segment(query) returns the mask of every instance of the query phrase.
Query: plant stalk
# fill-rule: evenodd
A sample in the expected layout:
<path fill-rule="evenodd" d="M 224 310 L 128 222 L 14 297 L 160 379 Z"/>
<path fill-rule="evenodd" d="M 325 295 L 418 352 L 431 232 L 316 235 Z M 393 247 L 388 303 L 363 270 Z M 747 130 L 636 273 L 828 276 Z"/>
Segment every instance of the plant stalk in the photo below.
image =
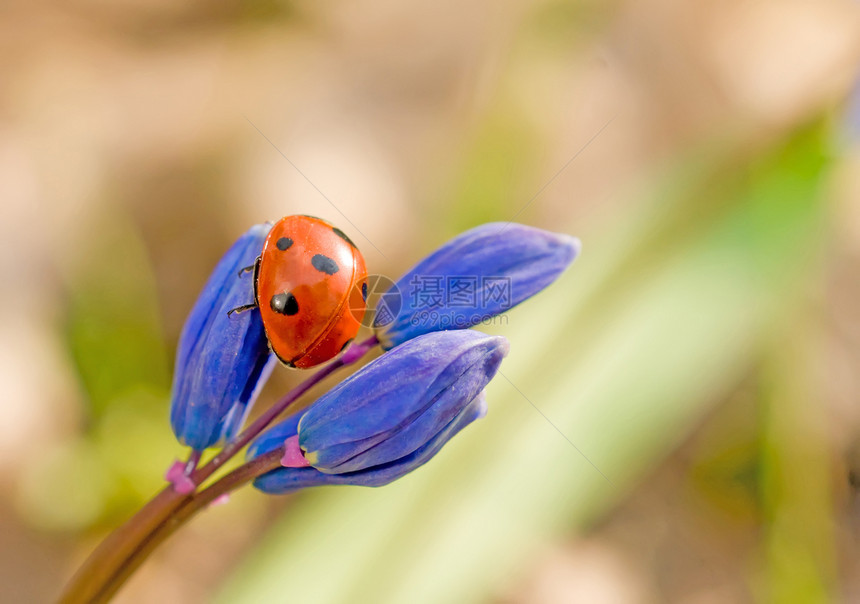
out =
<path fill-rule="evenodd" d="M 190 506 L 189 517 L 212 499 L 191 505 L 206 493 L 206 497 L 216 498 L 221 495 L 210 490 L 222 482 L 218 481 L 205 491 L 185 495 L 178 493 L 169 484 L 123 525 L 105 538 L 90 555 L 68 583 L 59 599 L 60 604 L 77 604 L 104 601 L 114 593 L 157 545 L 183 523 L 185 519 L 174 525 L 170 519 L 185 507 Z M 191 472 L 190 479 L 198 487 L 254 439 L 279 416 L 286 411 L 306 392 L 342 367 L 352 365 L 379 343 L 375 335 L 353 346 L 342 355 L 297 386 L 264 412 L 232 441 L 228 443 L 207 463 Z M 152 546 L 147 548 L 146 544 L 152 541 L 155 534 L 169 524 L 172 528 L 160 539 L 155 540 Z M 225 476 L 223 480 L 250 464 L 246 464 Z M 193 463 L 190 467 L 196 465 L 197 458 L 192 454 Z M 223 489 L 232 482 L 228 481 L 218 488 Z M 231 481 L 243 475 L 238 474 Z M 252 475 L 245 482 L 252 480 Z"/>
<path fill-rule="evenodd" d="M 194 516 L 221 496 L 249 483 L 258 476 L 282 466 L 280 462 L 285 449 L 281 447 L 256 458 L 225 475 L 207 488 L 184 500 L 180 504 L 161 524 L 157 526 L 119 566 L 111 577 L 103 585 L 92 601 L 98 603 L 107 602 L 157 547 Z"/>

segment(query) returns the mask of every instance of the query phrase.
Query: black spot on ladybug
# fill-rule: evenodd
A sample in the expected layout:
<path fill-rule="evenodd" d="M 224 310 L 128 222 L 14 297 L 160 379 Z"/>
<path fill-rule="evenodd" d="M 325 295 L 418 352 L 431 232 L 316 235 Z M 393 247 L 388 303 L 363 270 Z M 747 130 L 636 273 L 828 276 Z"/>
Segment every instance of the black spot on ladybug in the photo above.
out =
<path fill-rule="evenodd" d="M 295 315 L 299 309 L 297 301 L 293 294 L 289 292 L 275 294 L 271 299 L 270 306 L 273 311 L 277 313 L 289 316 Z"/>
<path fill-rule="evenodd" d="M 314 268 L 331 276 L 340 270 L 337 264 L 333 259 L 321 254 L 317 254 L 312 257 L 311 263 Z"/>
<path fill-rule="evenodd" d="M 282 237 L 277 240 L 276 245 L 279 250 L 284 251 L 290 248 L 293 244 L 293 240 L 288 237 Z"/>
<path fill-rule="evenodd" d="M 368 283 L 364 282 L 362 284 L 361 291 L 363 299 L 366 303 L 367 297 L 367 284 Z"/>
<path fill-rule="evenodd" d="M 352 246 L 352 247 L 357 249 L 357 247 L 351 239 L 341 230 L 336 227 L 332 227 L 333 232 L 344 240 Z"/>
<path fill-rule="evenodd" d="M 354 338 L 350 338 L 345 342 L 340 351 L 341 352 L 345 351 L 348 347 L 353 341 Z"/>

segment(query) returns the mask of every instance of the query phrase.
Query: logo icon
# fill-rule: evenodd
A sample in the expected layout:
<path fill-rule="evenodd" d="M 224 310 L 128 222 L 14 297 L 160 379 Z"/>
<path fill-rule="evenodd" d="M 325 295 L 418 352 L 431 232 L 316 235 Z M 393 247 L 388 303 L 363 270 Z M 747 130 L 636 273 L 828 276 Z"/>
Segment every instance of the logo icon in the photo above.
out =
<path fill-rule="evenodd" d="M 365 327 L 381 328 L 391 324 L 397 317 L 402 307 L 402 295 L 395 282 L 383 275 L 372 274 L 367 277 L 365 281 L 356 285 L 355 288 L 362 288 L 362 293 L 366 303 L 366 310 L 360 322 Z M 349 307 L 354 317 L 358 318 L 361 309 Z"/>

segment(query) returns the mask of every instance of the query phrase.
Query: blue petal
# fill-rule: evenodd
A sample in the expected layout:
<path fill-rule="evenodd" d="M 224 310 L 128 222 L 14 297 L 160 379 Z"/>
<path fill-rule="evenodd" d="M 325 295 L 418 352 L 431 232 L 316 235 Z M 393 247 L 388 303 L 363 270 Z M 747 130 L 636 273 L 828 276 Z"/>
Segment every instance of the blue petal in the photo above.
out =
<path fill-rule="evenodd" d="M 387 350 L 421 334 L 448 329 L 468 328 L 508 310 L 539 292 L 557 279 L 579 253 L 580 243 L 576 238 L 514 223 L 489 223 L 467 231 L 447 243 L 422 261 L 402 277 L 379 301 L 377 308 L 400 309 L 394 321 L 379 312 L 374 325 L 383 348 Z M 428 283 L 438 283 L 445 299 L 431 301 L 424 297 Z M 452 278 L 467 286 L 466 295 L 452 301 Z"/>
<path fill-rule="evenodd" d="M 259 389 L 267 379 L 274 365 L 274 357 L 270 353 L 259 311 L 255 309 L 227 316 L 229 309 L 253 302 L 253 276 L 248 273 L 238 276 L 239 269 L 254 264 L 271 225 L 257 225 L 244 234 L 221 259 L 200 295 L 184 326 L 178 347 L 171 405 L 171 425 L 179 441 L 199 451 L 224 439 L 230 439 L 238 432 Z"/>
<path fill-rule="evenodd" d="M 412 452 L 424 444 L 483 389 L 496 372 L 509 347 L 503 337 L 489 336 L 473 331 L 429 333 L 383 355 L 343 382 L 312 405 L 302 418 L 299 427 L 299 443 L 315 467 L 325 472 L 347 472 L 393 460 Z"/>
<path fill-rule="evenodd" d="M 296 435 L 300 419 L 304 412 L 303 411 L 292 415 L 269 428 L 250 445 L 246 453 L 246 459 L 250 460 L 262 454 L 269 452 L 282 445 L 289 438 Z"/>
<path fill-rule="evenodd" d="M 392 462 L 354 472 L 339 474 L 325 474 L 314 468 L 281 468 L 265 474 L 256 479 L 253 484 L 258 489 L 269 494 L 282 494 L 313 486 L 334 485 L 341 484 L 376 487 L 383 486 L 404 476 L 427 462 L 455 435 L 466 426 L 486 413 L 486 403 L 481 393 L 467 405 L 440 431 L 429 441 L 413 452 Z M 258 454 L 266 451 L 261 449 Z"/>

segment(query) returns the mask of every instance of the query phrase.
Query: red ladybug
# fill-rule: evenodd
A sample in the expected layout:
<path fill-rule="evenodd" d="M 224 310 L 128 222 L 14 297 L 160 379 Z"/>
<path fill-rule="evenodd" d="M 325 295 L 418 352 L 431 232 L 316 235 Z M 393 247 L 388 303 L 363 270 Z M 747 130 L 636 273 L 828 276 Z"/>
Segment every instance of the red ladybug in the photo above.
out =
<path fill-rule="evenodd" d="M 264 243 L 263 249 L 254 266 L 255 304 L 237 308 L 230 313 L 258 306 L 271 349 L 283 363 L 291 367 L 308 368 L 330 360 L 344 350 L 356 335 L 365 312 L 367 272 L 363 256 L 346 234 L 326 221 L 311 216 L 295 215 L 282 218 L 273 226 Z"/>

